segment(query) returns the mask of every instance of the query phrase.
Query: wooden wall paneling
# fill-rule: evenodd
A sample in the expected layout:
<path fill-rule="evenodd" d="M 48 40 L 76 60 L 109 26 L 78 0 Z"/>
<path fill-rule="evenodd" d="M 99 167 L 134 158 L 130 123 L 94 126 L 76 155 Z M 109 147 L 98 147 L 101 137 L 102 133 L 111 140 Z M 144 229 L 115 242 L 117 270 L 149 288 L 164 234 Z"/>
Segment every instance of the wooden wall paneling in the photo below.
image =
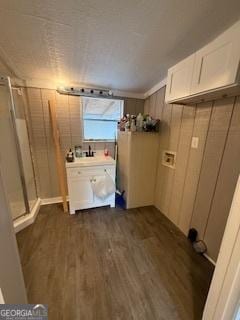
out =
<path fill-rule="evenodd" d="M 172 187 L 170 205 L 169 213 L 169 217 L 177 226 L 179 223 L 179 219 L 181 203 L 182 199 L 185 180 L 188 163 L 191 145 L 192 136 L 195 116 L 196 108 L 195 106 L 185 106 L 183 109 L 182 122 L 180 132 L 179 143 L 177 153 L 177 159 L 175 172 L 174 179 Z"/>
<path fill-rule="evenodd" d="M 83 127 L 82 122 L 81 101 L 81 97 L 75 96 L 69 96 L 69 97 L 68 101 L 69 105 L 70 127 L 72 148 L 74 150 L 75 145 L 82 145 L 83 135 Z"/>
<path fill-rule="evenodd" d="M 64 156 L 66 153 L 71 146 L 72 146 L 71 135 L 70 118 L 69 105 L 68 101 L 69 97 L 68 95 L 63 95 L 56 93 L 56 107 L 57 119 L 60 137 L 62 151 Z"/>
<path fill-rule="evenodd" d="M 191 226 L 198 229 L 199 239 L 203 239 L 205 229 L 208 217 L 210 211 L 211 203 L 215 188 L 220 168 L 222 158 L 224 150 L 230 122 L 232 114 L 234 98 L 229 98 L 227 99 L 219 100 L 214 103 L 206 144 L 199 182 L 198 186 L 196 199 L 195 201 Z"/>
<path fill-rule="evenodd" d="M 55 90 L 43 89 L 41 89 L 41 95 L 43 110 L 45 129 L 46 140 L 47 146 L 48 162 L 50 181 L 50 188 L 48 196 L 49 198 L 53 197 L 57 197 L 60 193 L 59 189 L 58 178 L 56 167 L 56 163 L 53 138 L 49 112 L 48 101 L 49 100 L 55 101 L 56 97 L 55 94 Z"/>
<path fill-rule="evenodd" d="M 166 109 L 164 114 L 165 118 L 165 123 L 163 120 L 162 128 L 160 125 L 160 130 L 162 130 L 162 132 L 159 136 L 159 149 L 157 158 L 158 166 L 157 164 L 156 180 L 155 184 L 156 184 L 155 190 L 154 201 L 155 205 L 159 208 L 159 203 L 160 195 L 159 197 L 160 190 L 162 183 L 161 174 L 162 170 L 161 165 L 161 153 L 162 153 L 161 149 L 166 139 L 169 124 L 167 125 L 166 121 L 170 124 L 170 116 L 171 118 L 170 108 Z M 154 117 L 161 119 L 163 118 L 163 110 L 165 105 L 163 92 L 165 91 L 163 87 L 154 94 L 156 94 L 155 99 L 155 112 Z M 148 114 L 150 110 L 150 98 L 145 99 L 144 108 L 144 114 Z M 163 142 L 162 144 L 161 140 L 162 138 Z"/>
<path fill-rule="evenodd" d="M 181 230 L 187 235 L 190 225 L 197 189 L 199 179 L 199 175 L 201 170 L 202 161 L 209 124 L 212 108 L 212 101 L 207 103 L 202 103 L 197 106 L 194 124 L 193 133 L 193 137 L 199 137 L 199 142 L 198 149 L 191 148 L 189 156 L 188 166 L 187 167 L 182 199 L 180 208 L 179 217 L 179 221 L 178 225 Z"/>
<path fill-rule="evenodd" d="M 156 102 L 157 92 L 156 92 L 150 96 L 149 101 L 149 115 L 153 117 L 154 119 L 156 116 Z"/>
<path fill-rule="evenodd" d="M 156 104 L 156 110 L 155 114 L 156 118 L 161 120 L 162 119 L 162 115 L 164 106 L 165 88 L 165 87 L 157 91 Z"/>
<path fill-rule="evenodd" d="M 129 115 L 136 114 L 136 99 L 130 98 L 125 98 L 124 101 L 124 113 L 127 114 L 131 114 Z"/>
<path fill-rule="evenodd" d="M 170 125 L 170 130 L 169 145 L 169 149 L 173 151 L 177 152 L 179 140 L 181 126 L 182 124 L 182 120 L 183 106 L 174 104 L 172 107 L 172 113 Z"/>
<path fill-rule="evenodd" d="M 144 114 L 149 114 L 150 108 L 150 98 L 149 97 L 145 100 L 144 107 Z"/>
<path fill-rule="evenodd" d="M 143 115 L 144 111 L 144 100 L 142 99 L 136 99 L 136 111 L 135 109 L 136 115 L 140 113 L 142 113 Z"/>
<path fill-rule="evenodd" d="M 216 262 L 226 223 L 230 209 L 235 188 L 240 172 L 240 97 L 238 97 L 234 106 L 233 114 L 228 135 L 219 175 L 210 213 L 208 222 L 205 233 L 204 240 L 206 242 L 208 249 L 208 255 Z"/>
<path fill-rule="evenodd" d="M 67 197 L 67 185 L 65 177 L 65 166 L 64 164 L 65 162 L 62 156 L 61 148 L 60 143 L 60 139 L 58 126 L 56 114 L 56 103 L 55 99 L 51 101 L 50 100 L 48 101 L 52 131 L 54 143 L 54 147 L 56 156 L 56 165 L 58 174 L 59 182 L 59 187 L 61 194 L 63 204 L 63 208 L 64 212 L 68 212 Z"/>
<path fill-rule="evenodd" d="M 160 136 L 159 152 L 158 161 L 158 166 L 157 177 L 155 195 L 155 203 L 157 208 L 164 213 L 162 210 L 163 209 L 162 202 L 162 194 L 164 191 L 166 171 L 166 166 L 165 168 L 162 164 L 162 154 L 163 150 L 167 150 L 169 145 L 170 133 L 170 126 L 172 111 L 172 105 L 166 104 L 164 104 L 162 122 L 161 121 Z"/>
<path fill-rule="evenodd" d="M 165 166 L 161 165 L 164 167 L 164 172 L 162 177 L 161 178 L 163 181 L 162 190 L 160 196 L 161 210 L 165 215 L 169 217 L 169 210 L 172 191 L 173 184 L 175 175 L 175 169 Z M 172 108 L 172 113 L 170 125 L 170 129 L 169 142 L 167 148 L 164 150 L 168 150 L 172 151 L 177 152 L 178 148 L 179 138 L 179 134 L 181 126 L 181 122 L 183 106 L 177 105 L 173 105 Z"/>

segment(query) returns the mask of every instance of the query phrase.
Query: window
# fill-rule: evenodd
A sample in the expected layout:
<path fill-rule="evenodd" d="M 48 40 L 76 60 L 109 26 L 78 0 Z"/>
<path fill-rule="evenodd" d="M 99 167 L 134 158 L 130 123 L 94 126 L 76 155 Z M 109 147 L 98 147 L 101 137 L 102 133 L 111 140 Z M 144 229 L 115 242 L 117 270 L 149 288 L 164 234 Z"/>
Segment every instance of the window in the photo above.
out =
<path fill-rule="evenodd" d="M 118 121 L 120 120 L 123 114 L 123 100 L 109 99 L 98 98 L 82 97 L 83 105 L 83 118 L 84 136 L 84 140 L 113 140 L 116 138 L 117 126 Z"/>

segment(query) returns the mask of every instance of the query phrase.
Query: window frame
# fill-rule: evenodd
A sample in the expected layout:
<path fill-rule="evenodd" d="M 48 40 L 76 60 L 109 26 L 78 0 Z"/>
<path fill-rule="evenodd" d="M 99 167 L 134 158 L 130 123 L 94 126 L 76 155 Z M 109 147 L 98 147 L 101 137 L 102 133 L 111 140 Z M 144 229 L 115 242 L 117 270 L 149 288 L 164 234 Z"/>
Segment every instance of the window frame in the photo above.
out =
<path fill-rule="evenodd" d="M 116 139 L 102 139 L 104 138 L 98 139 L 85 139 L 84 120 L 84 114 L 83 101 L 82 104 L 82 128 L 83 138 L 83 142 L 89 143 L 94 142 L 115 142 Z M 92 97 L 86 96 L 86 98 L 98 99 L 113 100 L 117 100 L 122 102 L 121 111 L 120 119 L 121 118 L 122 118 L 124 113 L 124 99 L 112 97 Z M 87 119 L 89 120 L 98 121 L 102 121 L 117 122 L 121 120 L 119 119 L 120 120 L 113 121 L 115 120 L 101 119 Z"/>

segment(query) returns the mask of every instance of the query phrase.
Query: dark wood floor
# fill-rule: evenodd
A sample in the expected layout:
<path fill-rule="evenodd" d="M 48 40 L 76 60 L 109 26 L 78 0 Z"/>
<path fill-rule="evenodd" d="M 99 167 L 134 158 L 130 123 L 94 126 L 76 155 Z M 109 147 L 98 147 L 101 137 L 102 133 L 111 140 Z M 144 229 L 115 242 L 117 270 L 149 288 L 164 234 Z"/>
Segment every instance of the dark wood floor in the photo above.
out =
<path fill-rule="evenodd" d="M 117 209 L 103 208 L 87 210 L 72 216 L 62 213 L 60 205 L 50 205 L 42 207 L 35 223 L 21 232 L 17 236 L 28 295 L 29 303 L 45 303 L 49 305 L 49 320 L 69 319 L 74 320 L 112 320 L 127 319 L 146 320 L 162 319 L 173 320 L 177 319 L 190 320 L 200 320 L 213 270 L 211 264 L 204 258 L 195 253 L 185 236 L 155 208 L 149 207 L 124 211 Z"/>

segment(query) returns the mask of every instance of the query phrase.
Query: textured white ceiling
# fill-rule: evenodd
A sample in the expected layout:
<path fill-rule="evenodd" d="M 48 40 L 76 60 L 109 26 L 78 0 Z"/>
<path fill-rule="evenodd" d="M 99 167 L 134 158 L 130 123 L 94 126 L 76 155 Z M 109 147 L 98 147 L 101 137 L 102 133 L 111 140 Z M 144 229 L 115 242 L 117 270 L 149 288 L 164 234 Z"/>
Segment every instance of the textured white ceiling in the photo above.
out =
<path fill-rule="evenodd" d="M 178 61 L 199 48 L 236 21 L 240 16 L 240 0 L 107 0 L 0 0 L 0 70 L 6 73 L 6 66 L 1 64 L 1 59 L 7 64 L 11 73 L 25 80 L 38 80 L 69 84 L 80 83 L 140 93 L 144 92 L 166 76 L 167 69 Z"/>

